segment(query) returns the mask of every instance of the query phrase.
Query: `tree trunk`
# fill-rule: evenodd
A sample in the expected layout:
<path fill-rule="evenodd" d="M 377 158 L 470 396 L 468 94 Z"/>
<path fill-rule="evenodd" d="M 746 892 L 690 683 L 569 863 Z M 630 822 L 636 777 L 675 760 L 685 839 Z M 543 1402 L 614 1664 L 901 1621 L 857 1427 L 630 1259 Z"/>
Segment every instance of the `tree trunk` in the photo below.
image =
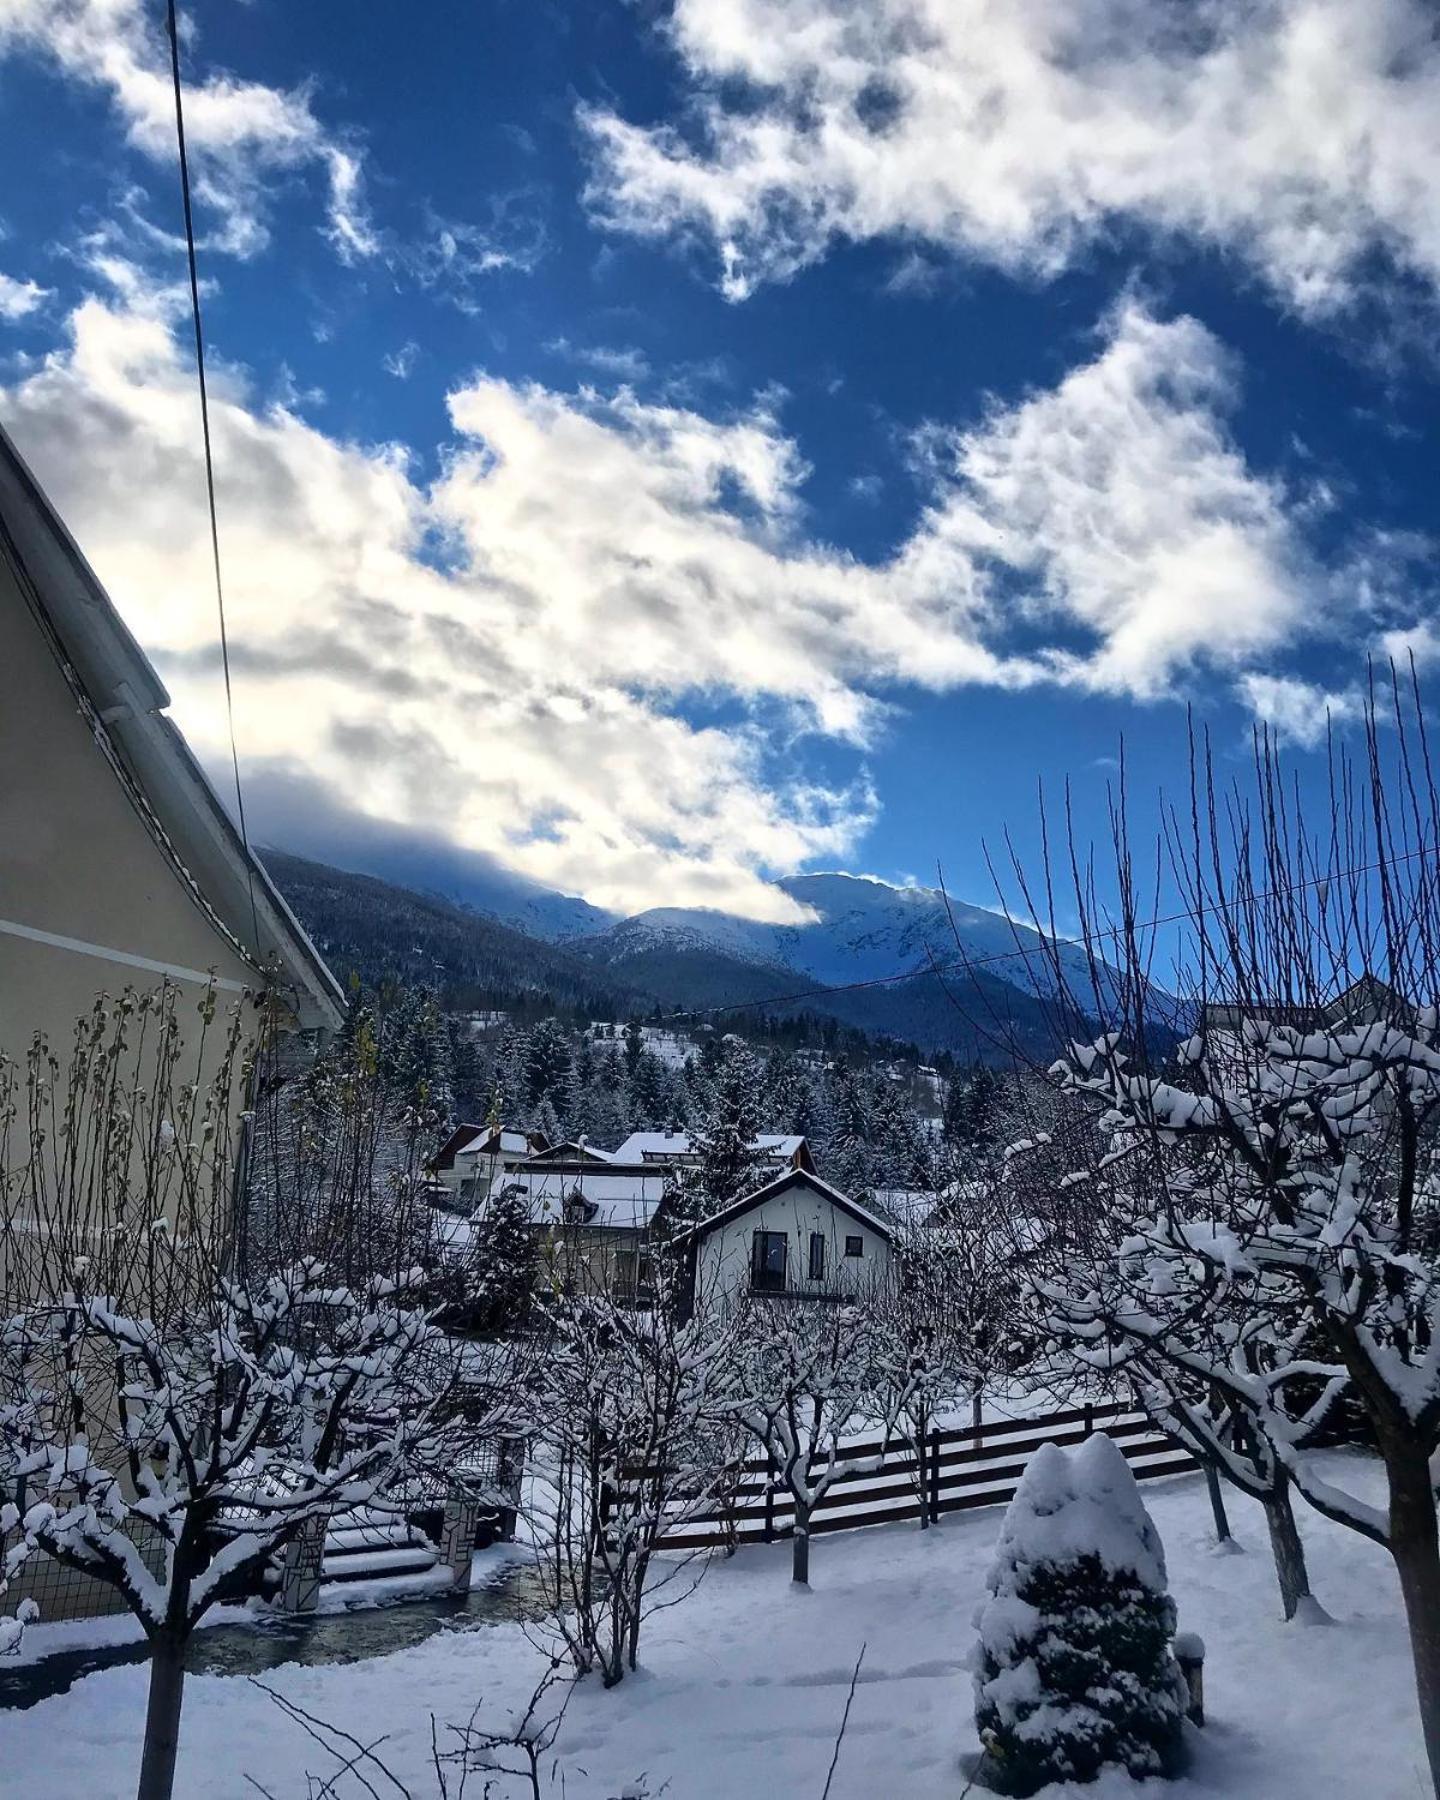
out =
<path fill-rule="evenodd" d="M 1288 1477 L 1281 1473 L 1272 1492 L 1263 1502 L 1285 1619 L 1294 1619 L 1302 1600 L 1311 1598 L 1305 1554 L 1290 1502 Z"/>
<path fill-rule="evenodd" d="M 1214 1464 L 1207 1461 L 1203 1467 L 1217 1535 L 1217 1542 L 1224 1544 L 1233 1541 L 1225 1506 L 1219 1473 Z"/>
<path fill-rule="evenodd" d="M 172 1800 L 183 1692 L 185 1640 L 177 1633 L 166 1631 L 151 1638 L 151 1668 L 142 1759 L 137 1800 Z"/>
<path fill-rule="evenodd" d="M 1407 1447 L 1399 1454 L 1383 1444 L 1389 1481 L 1391 1550 L 1398 1572 L 1407 1618 L 1421 1722 L 1434 1793 L 1440 1798 L 1440 1540 L 1437 1536 L 1436 1506 L 1427 1459 L 1422 1452 Z"/>
<path fill-rule="evenodd" d="M 795 1521 L 792 1554 L 792 1583 L 808 1586 L 810 1535 L 809 1531 L 811 1510 L 808 1504 L 802 1504 L 797 1500 L 795 1510 Z"/>

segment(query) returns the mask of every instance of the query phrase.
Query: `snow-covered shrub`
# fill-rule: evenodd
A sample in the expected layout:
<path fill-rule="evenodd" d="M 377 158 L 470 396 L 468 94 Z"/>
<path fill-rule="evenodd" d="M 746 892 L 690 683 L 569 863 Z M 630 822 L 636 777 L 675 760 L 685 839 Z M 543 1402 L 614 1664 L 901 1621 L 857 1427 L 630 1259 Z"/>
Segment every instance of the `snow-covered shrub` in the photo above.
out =
<path fill-rule="evenodd" d="M 976 1719 L 985 1752 L 979 1777 L 998 1792 L 1025 1796 L 1052 1780 L 1091 1780 L 1108 1764 L 1138 1776 L 1175 1774 L 1182 1756 L 1184 1689 L 1171 1649 L 1176 1613 L 1167 1592 L 1163 1550 L 1127 1463 L 1112 1440 L 1096 1434 L 1071 1456 L 1053 1444 L 1042 1446 L 1032 1457 L 1005 1518 L 988 1585 L 990 1596 L 976 1616 L 980 1637 L 976 1685 Z"/>

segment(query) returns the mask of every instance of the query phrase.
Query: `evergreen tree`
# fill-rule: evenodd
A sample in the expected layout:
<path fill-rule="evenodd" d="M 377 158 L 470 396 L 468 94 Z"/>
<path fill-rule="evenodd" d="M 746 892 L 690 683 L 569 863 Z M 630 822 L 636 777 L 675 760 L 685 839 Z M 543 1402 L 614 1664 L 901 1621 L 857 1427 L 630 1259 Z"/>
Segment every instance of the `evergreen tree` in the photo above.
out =
<path fill-rule="evenodd" d="M 445 1317 L 449 1327 L 489 1336 L 506 1336 L 525 1323 L 533 1293 L 538 1259 L 537 1237 L 530 1219 L 528 1197 L 514 1188 L 503 1188 L 488 1200 L 483 1218 L 474 1230 L 465 1278 L 463 1301 Z"/>
<path fill-rule="evenodd" d="M 491 1090 L 501 1122 L 512 1127 L 523 1127 L 528 1123 L 530 1111 L 526 1086 L 526 1068 L 528 1052 L 528 1035 L 511 1024 L 507 1024 L 496 1047 L 491 1082 Z"/>
<path fill-rule="evenodd" d="M 442 1134 L 450 1125 L 454 1115 L 448 1024 L 433 993 L 424 989 L 403 991 L 385 1019 L 383 1060 L 397 1105 L 410 1114 L 422 1129 Z"/>
<path fill-rule="evenodd" d="M 1071 1455 L 1048 1443 L 1034 1453 L 1007 1511 L 978 1624 L 981 1650 L 975 1679 L 977 1726 L 985 1749 L 979 1778 L 1000 1794 L 1026 1796 L 1052 1781 L 1091 1781 L 1108 1765 L 1138 1777 L 1175 1775 L 1182 1762 L 1184 1687 L 1170 1649 L 1176 1613 L 1168 1594 L 1163 1550 L 1128 1465 L 1114 1441 L 1097 1433 Z"/>
<path fill-rule="evenodd" d="M 486 1065 L 468 1020 L 453 1017 L 449 1023 L 450 1066 L 453 1101 L 457 1121 L 474 1122 L 482 1118 L 487 1110 L 493 1088 L 487 1077 Z"/>
<path fill-rule="evenodd" d="M 695 1220 L 706 1219 L 760 1185 L 762 1156 L 754 1142 L 762 1127 L 762 1086 L 759 1066 L 749 1046 L 736 1036 L 726 1037 L 719 1055 L 702 1124 L 692 1139 L 693 1165 L 682 1170 L 669 1197 L 668 1208 L 676 1216 Z"/>
<path fill-rule="evenodd" d="M 554 1018 L 539 1021 L 529 1033 L 525 1053 L 525 1081 L 526 1101 L 538 1124 L 538 1109 L 547 1102 L 556 1113 L 564 1105 L 565 1090 L 572 1063 L 570 1037 Z"/>
<path fill-rule="evenodd" d="M 825 1173 L 827 1178 L 853 1197 L 867 1196 L 874 1185 L 875 1163 L 871 1148 L 872 1128 L 872 1106 L 861 1077 L 844 1058 L 837 1060 L 830 1072 L 832 1126 L 830 1138 L 825 1148 Z"/>
<path fill-rule="evenodd" d="M 1003 1078 L 984 1064 L 952 1079 L 947 1092 L 942 1124 L 942 1134 L 947 1143 L 958 1152 L 976 1157 L 994 1147 L 1000 1120 L 1004 1095 Z"/>

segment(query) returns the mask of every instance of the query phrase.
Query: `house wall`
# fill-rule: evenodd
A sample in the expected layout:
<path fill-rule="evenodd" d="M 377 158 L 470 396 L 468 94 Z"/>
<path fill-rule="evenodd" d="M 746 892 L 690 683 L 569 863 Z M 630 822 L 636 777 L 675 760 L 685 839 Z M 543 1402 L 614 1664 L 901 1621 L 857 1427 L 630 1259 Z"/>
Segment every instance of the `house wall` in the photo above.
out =
<path fill-rule="evenodd" d="M 255 985 L 255 973 L 207 919 L 154 841 L 96 742 L 7 562 L 0 557 L 0 1051 L 22 1062 L 37 1029 L 46 1035 L 65 1072 L 77 1019 L 89 1012 L 99 992 L 158 988 L 163 972 L 123 960 L 128 957 L 178 970 L 180 1028 L 200 1030 L 198 1010 L 211 969 L 222 982 L 221 1003 L 237 1000 L 242 988 Z M 49 1620 L 124 1610 L 112 1588 L 37 1556 L 27 1563 L 6 1597 L 7 1606 L 33 1596 Z M 203 1083 L 218 1070 L 225 1035 L 218 1022 L 209 1032 L 198 1074 Z M 0 1242 L 0 1296 L 20 1302 L 19 1279 Z M 24 936 L 26 929 L 91 946 L 88 950 Z M 17 1126 L 9 1139 L 12 1158 L 24 1155 Z M 181 1061 L 186 1080 L 198 1073 L 194 1056 Z"/>
<path fill-rule="evenodd" d="M 205 988 L 193 976 L 215 971 L 230 998 L 257 977 L 205 916 L 150 835 L 77 710 L 72 693 L 9 568 L 0 560 L 0 931 L 0 1050 L 22 1056 L 37 1028 L 64 1054 L 76 1020 L 102 991 L 159 986 L 162 974 L 122 960 L 128 956 L 192 972 L 179 983 L 199 1001 Z M 93 946 L 91 952 L 19 936 L 14 925 Z"/>
<path fill-rule="evenodd" d="M 594 1295 L 612 1294 L 626 1297 L 624 1253 L 649 1252 L 649 1235 L 642 1230 L 613 1227 L 595 1228 L 568 1226 L 541 1229 L 541 1252 L 538 1260 L 537 1285 L 543 1289 L 553 1284 L 569 1291 Z"/>
<path fill-rule="evenodd" d="M 883 1279 L 890 1267 L 890 1244 L 880 1235 L 812 1189 L 798 1185 L 768 1199 L 700 1238 L 696 1253 L 696 1301 L 738 1297 L 749 1290 L 753 1236 L 757 1230 L 784 1232 L 787 1238 L 787 1292 L 798 1295 L 827 1295 L 858 1291 Z M 823 1280 L 812 1283 L 808 1277 L 809 1237 L 817 1231 L 826 1238 L 826 1268 Z M 844 1256 L 845 1238 L 854 1235 L 862 1237 L 863 1256 L 851 1259 Z"/>

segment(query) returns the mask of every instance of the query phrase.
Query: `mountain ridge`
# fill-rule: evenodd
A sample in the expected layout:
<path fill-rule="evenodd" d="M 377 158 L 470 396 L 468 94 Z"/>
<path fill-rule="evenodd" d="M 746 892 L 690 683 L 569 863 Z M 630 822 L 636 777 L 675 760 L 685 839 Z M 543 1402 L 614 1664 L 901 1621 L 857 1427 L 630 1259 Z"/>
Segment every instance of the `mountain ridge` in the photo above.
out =
<path fill-rule="evenodd" d="M 831 1018 L 875 1038 L 895 1039 L 973 1060 L 1003 1061 L 1013 1046 L 1048 1057 L 1055 1046 L 1041 951 L 1016 952 L 1010 922 L 984 909 L 950 906 L 936 890 L 896 888 L 875 879 L 834 873 L 787 878 L 783 885 L 812 916 L 801 925 L 774 925 L 702 909 L 654 908 L 582 935 L 549 936 L 518 926 L 475 906 L 271 849 L 264 854 L 278 884 L 343 982 L 352 969 L 370 984 L 389 977 L 440 987 L 456 1007 L 554 1004 L 604 1017 L 715 1015 L 715 1022 L 747 1013 Z M 971 929 L 971 942 L 955 941 L 951 917 Z M 537 918 L 556 925 L 542 907 Z"/>

